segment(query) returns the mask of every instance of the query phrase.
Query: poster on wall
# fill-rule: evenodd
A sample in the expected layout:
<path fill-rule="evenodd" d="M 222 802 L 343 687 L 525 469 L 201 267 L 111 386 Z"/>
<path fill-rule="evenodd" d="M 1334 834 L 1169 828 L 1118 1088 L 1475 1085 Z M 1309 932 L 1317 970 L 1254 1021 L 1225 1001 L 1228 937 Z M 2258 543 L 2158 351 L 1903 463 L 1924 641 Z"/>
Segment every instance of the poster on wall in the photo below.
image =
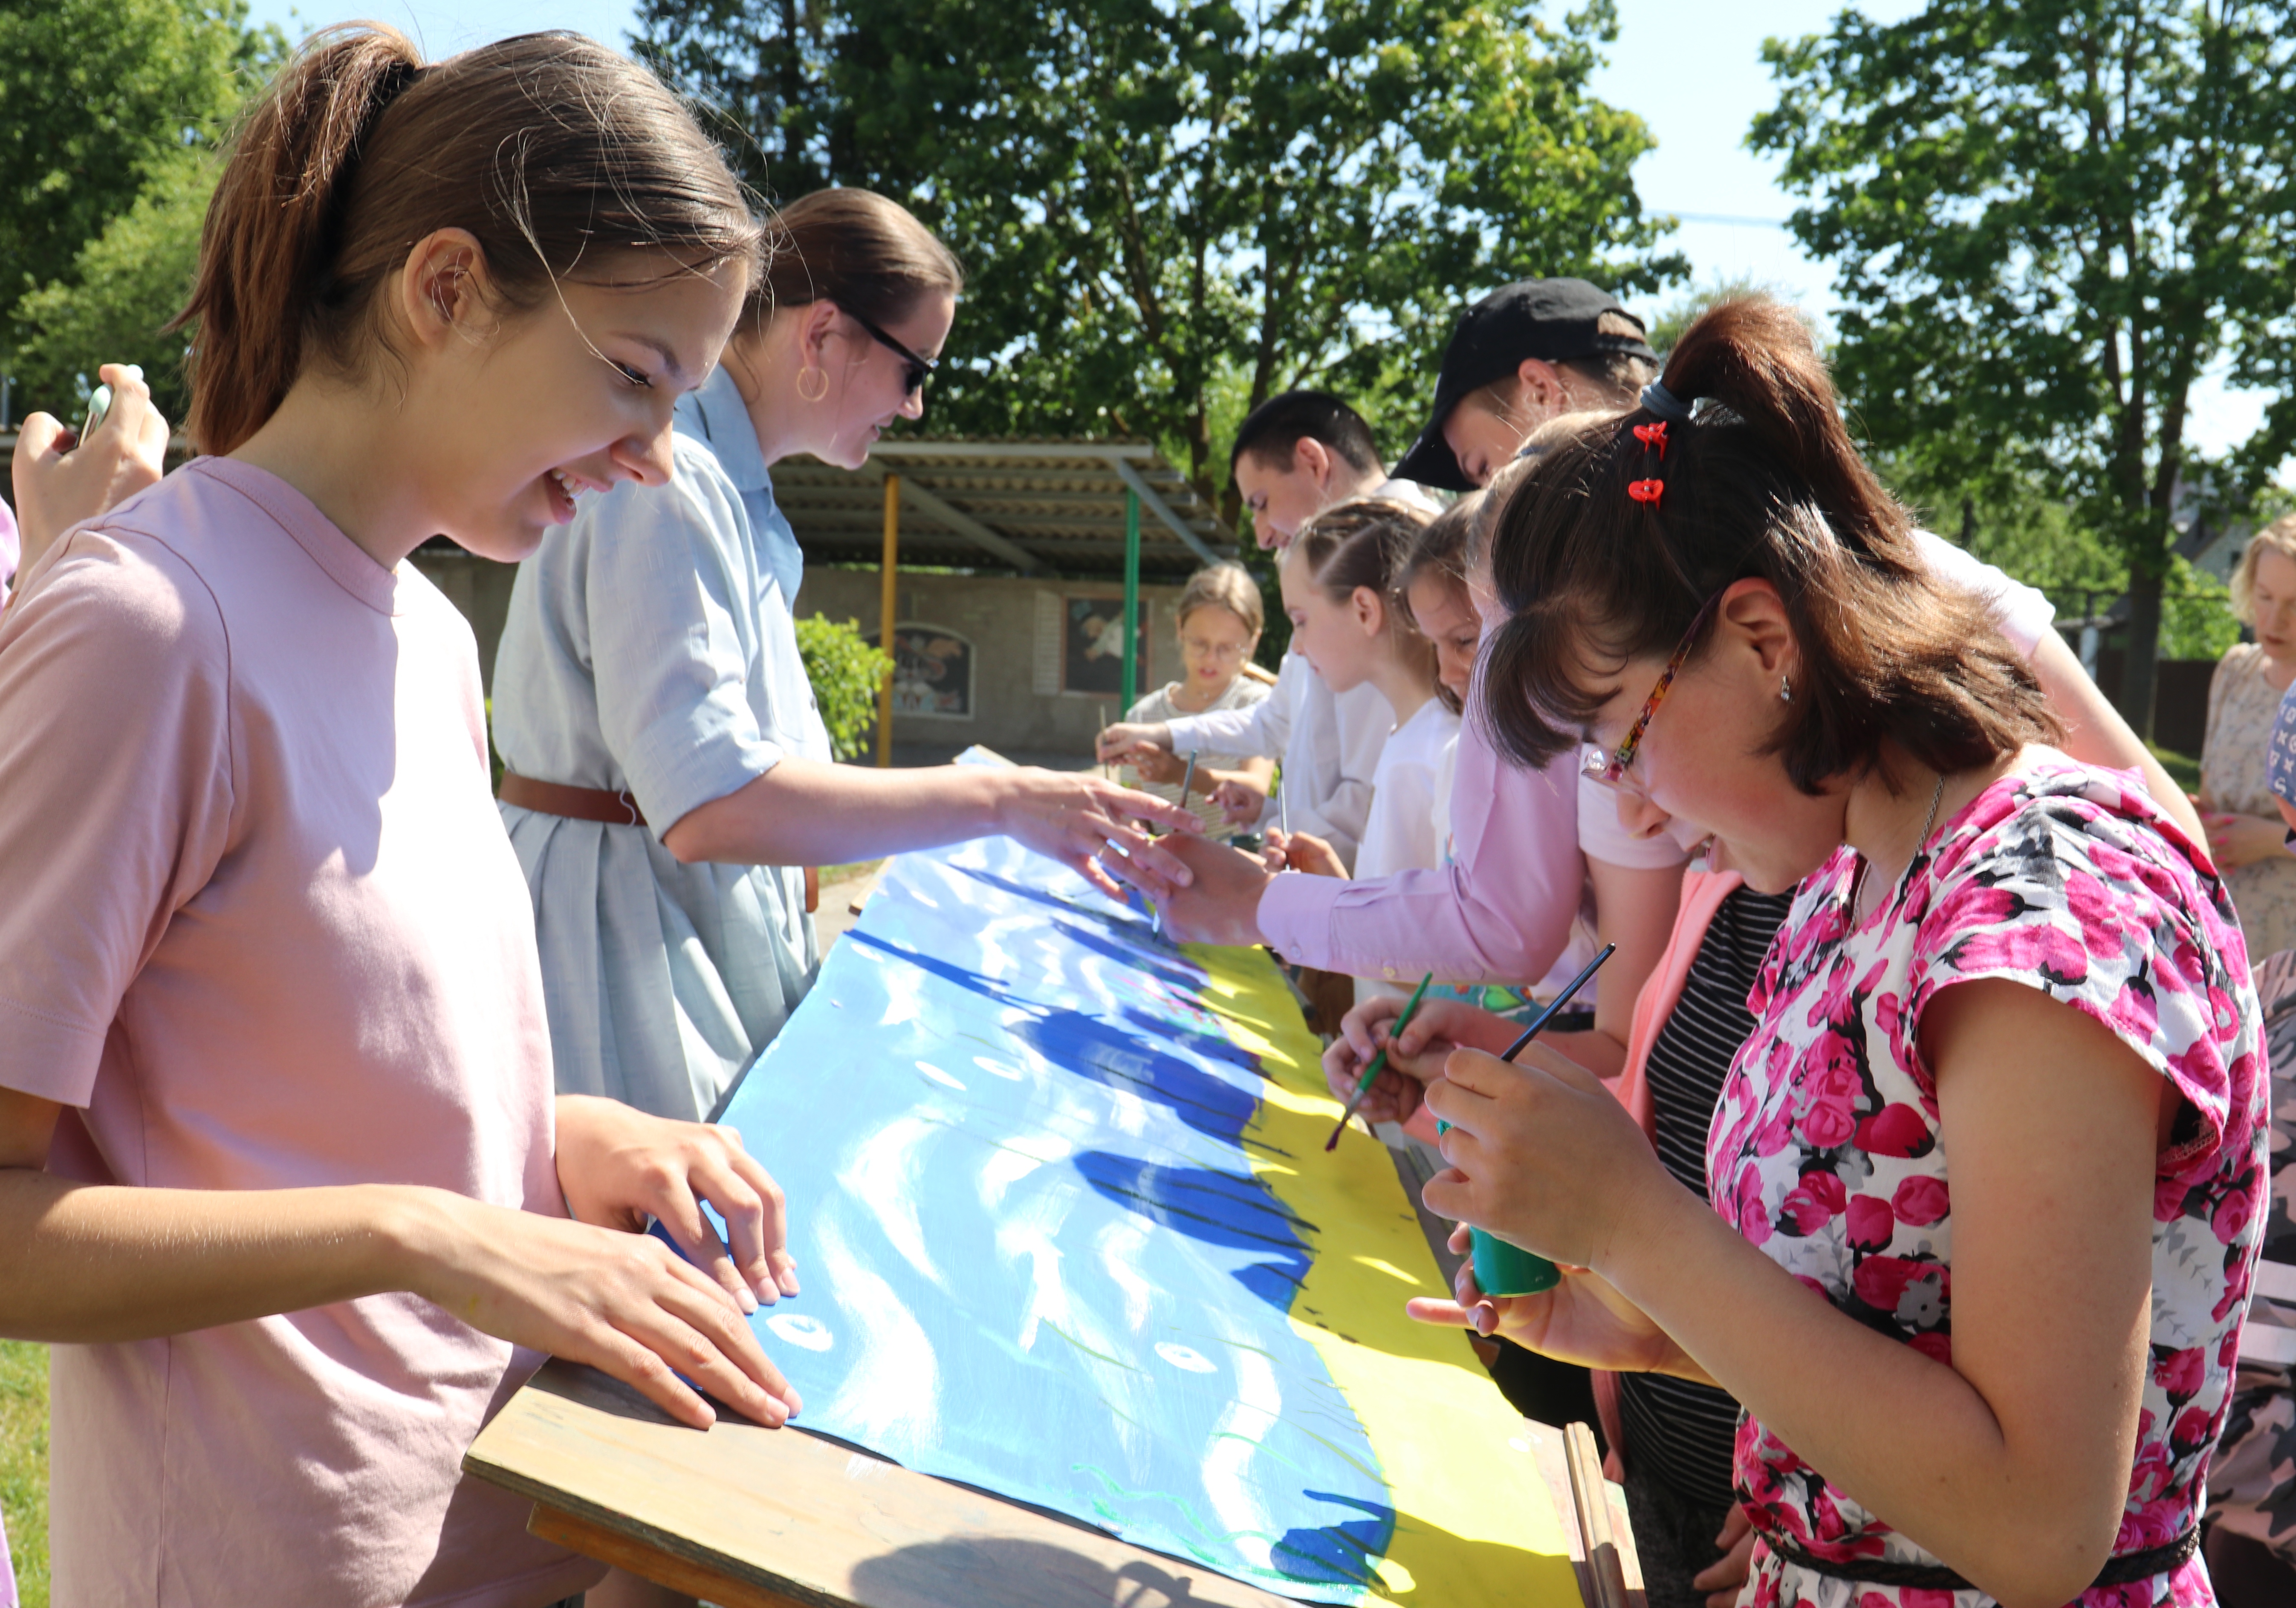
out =
<path fill-rule="evenodd" d="M 1123 603 L 1120 595 L 1070 595 L 1064 599 L 1065 632 L 1063 640 L 1062 692 L 1106 697 L 1121 695 L 1123 683 Z M 1140 628 L 1137 647 L 1138 688 L 1144 692 L 1152 684 L 1146 627 L 1150 612 L 1144 600 L 1140 612 Z"/>
<path fill-rule="evenodd" d="M 895 719 L 915 717 L 971 721 L 974 716 L 974 649 L 971 640 L 937 624 L 911 622 L 895 625 L 892 706 Z"/>

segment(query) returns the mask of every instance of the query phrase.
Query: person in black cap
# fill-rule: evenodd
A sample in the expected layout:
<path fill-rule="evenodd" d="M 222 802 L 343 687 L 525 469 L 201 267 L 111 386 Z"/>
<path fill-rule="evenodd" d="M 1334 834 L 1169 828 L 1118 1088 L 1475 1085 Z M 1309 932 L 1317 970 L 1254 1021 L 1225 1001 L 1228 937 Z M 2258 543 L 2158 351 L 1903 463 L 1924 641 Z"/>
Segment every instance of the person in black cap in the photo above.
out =
<path fill-rule="evenodd" d="M 1631 405 L 1639 388 L 1658 374 L 1657 354 L 1647 345 L 1645 326 L 1607 292 L 1581 279 L 1527 280 L 1505 286 L 1467 309 L 1443 356 L 1431 420 L 1395 471 L 1398 478 L 1456 492 L 1480 488 L 1513 455 L 1522 441 L 1545 420 L 1578 409 Z"/>

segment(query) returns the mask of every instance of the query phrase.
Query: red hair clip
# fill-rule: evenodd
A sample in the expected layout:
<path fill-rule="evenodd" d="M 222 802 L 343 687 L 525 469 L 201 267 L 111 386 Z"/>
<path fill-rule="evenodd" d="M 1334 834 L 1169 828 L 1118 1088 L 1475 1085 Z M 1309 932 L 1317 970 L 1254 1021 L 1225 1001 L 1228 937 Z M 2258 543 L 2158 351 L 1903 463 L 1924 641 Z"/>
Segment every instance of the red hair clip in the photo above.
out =
<path fill-rule="evenodd" d="M 1664 488 L 1663 480 L 1652 478 L 1631 482 L 1627 488 L 1628 496 L 1634 501 L 1658 506 Z"/>
<path fill-rule="evenodd" d="M 1667 443 L 1667 424 L 1661 420 L 1633 426 L 1632 434 L 1647 447 L 1655 450 L 1662 460 Z"/>

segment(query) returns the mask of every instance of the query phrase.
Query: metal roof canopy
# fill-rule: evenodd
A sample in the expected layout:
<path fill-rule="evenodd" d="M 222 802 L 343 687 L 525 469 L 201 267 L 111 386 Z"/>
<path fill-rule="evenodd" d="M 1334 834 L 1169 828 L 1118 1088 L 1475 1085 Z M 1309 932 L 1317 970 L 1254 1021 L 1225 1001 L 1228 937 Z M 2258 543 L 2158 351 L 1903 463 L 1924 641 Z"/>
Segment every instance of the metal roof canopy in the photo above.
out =
<path fill-rule="evenodd" d="M 809 457 L 785 459 L 773 468 L 774 495 L 810 559 L 876 564 L 882 556 L 885 478 L 900 477 L 900 556 L 904 564 L 1010 568 L 1027 575 L 1116 579 L 1124 573 L 1127 492 L 1137 496 L 1141 512 L 1140 567 L 1144 575 L 1182 576 L 1206 563 L 1235 557 L 1234 539 L 1189 483 L 1146 443 L 1106 440 L 902 438 L 876 442 L 863 469 L 844 471 Z"/>

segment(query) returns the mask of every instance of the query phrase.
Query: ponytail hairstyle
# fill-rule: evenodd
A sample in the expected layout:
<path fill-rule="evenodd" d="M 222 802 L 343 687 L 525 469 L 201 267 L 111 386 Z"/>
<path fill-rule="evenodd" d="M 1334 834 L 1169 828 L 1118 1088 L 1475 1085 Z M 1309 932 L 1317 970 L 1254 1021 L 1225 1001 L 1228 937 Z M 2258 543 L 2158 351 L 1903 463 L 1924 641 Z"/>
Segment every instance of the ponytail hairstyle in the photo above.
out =
<path fill-rule="evenodd" d="M 193 291 L 172 328 L 195 322 L 188 431 L 200 452 L 230 453 L 268 420 L 308 363 L 353 377 L 387 341 L 376 295 L 420 239 L 441 228 L 463 228 L 480 242 L 494 293 L 514 313 L 532 309 L 570 276 L 633 287 L 756 256 L 761 232 L 723 158 L 674 96 L 644 68 L 580 36 L 558 31 L 511 37 L 427 66 L 404 34 L 373 23 L 355 23 L 317 31 L 299 49 L 241 120 L 204 223 Z"/>
<path fill-rule="evenodd" d="M 907 209 L 882 195 L 857 188 L 832 188 L 809 193 L 781 208 L 766 233 L 764 270 L 753 282 L 742 320 L 743 327 L 759 331 L 775 310 L 825 300 L 880 325 L 898 322 L 914 310 L 920 297 L 939 290 L 955 296 L 963 290 L 963 269 L 952 251 Z"/>
<path fill-rule="evenodd" d="M 2005 639 L 1987 600 L 1933 579 L 1917 548 L 1911 518 L 1877 482 L 1847 434 L 1829 379 L 1800 318 L 1775 300 L 1756 297 L 1718 303 L 1687 330 L 1639 407 L 1620 417 L 1587 422 L 1534 461 L 1497 516 L 1491 549 L 1494 586 L 1512 617 L 1486 641 L 1484 693 L 1476 713 L 1497 747 L 1517 763 L 1538 766 L 1574 745 L 1613 689 L 1599 684 L 1633 658 L 1669 656 L 1713 597 L 1741 578 L 1766 579 L 1784 603 L 1800 659 L 1791 703 L 1781 703 L 1769 745 L 1797 787 L 1814 794 L 1827 779 L 1874 771 L 1888 739 L 1941 773 L 1988 764 L 2027 744 L 2062 736 L 2030 667 Z"/>
<path fill-rule="evenodd" d="M 1384 498 L 1367 497 L 1348 500 L 1315 516 L 1299 531 L 1290 548 L 1308 580 L 1334 602 L 1349 603 L 1358 588 L 1367 588 L 1380 596 L 1383 608 L 1383 632 L 1390 649 L 1406 665 L 1423 665 L 1426 677 L 1456 711 L 1447 690 L 1437 682 L 1434 644 L 1419 632 L 1402 592 L 1404 575 L 1418 540 L 1433 517 L 1415 505 Z"/>

